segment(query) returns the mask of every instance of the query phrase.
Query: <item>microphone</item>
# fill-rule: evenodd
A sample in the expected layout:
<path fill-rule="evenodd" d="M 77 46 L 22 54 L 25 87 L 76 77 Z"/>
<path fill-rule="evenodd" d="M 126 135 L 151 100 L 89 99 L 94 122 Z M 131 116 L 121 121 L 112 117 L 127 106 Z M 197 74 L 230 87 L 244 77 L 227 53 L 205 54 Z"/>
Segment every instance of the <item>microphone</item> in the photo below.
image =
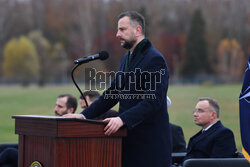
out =
<path fill-rule="evenodd" d="M 100 53 L 92 55 L 86 57 L 80 58 L 76 60 L 74 60 L 74 63 L 77 64 L 81 64 L 86 63 L 90 61 L 98 59 L 102 60 L 106 60 L 109 56 L 109 53 L 106 51 L 101 51 Z"/>

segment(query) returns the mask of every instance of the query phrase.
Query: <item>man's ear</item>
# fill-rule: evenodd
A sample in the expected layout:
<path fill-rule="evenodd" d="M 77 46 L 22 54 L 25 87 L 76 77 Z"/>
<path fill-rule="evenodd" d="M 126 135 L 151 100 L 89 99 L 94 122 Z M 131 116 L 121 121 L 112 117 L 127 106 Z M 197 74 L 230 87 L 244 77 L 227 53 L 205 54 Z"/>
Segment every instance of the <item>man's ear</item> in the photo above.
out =
<path fill-rule="evenodd" d="M 139 25 L 137 25 L 136 28 L 136 35 L 138 36 L 142 34 L 142 27 Z"/>
<path fill-rule="evenodd" d="M 68 113 L 73 114 L 74 110 L 74 108 L 70 108 L 69 110 L 68 108 Z"/>
<path fill-rule="evenodd" d="M 217 115 L 216 111 L 214 111 L 213 110 L 212 115 L 214 119 L 218 118 Z"/>

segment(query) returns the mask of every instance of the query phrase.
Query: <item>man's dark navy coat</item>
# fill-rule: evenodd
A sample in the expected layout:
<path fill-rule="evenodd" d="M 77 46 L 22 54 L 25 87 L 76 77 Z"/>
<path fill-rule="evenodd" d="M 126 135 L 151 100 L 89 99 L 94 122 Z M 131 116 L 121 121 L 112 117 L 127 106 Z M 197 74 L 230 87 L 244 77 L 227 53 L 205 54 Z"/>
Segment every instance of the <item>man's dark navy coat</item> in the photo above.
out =
<path fill-rule="evenodd" d="M 171 138 L 169 126 L 169 119 L 167 110 L 166 97 L 168 86 L 169 72 L 165 61 L 163 57 L 152 45 L 148 40 L 145 39 L 137 45 L 133 53 L 134 56 L 130 65 L 126 70 L 126 66 L 128 58 L 128 54 L 124 55 L 120 63 L 119 72 L 130 72 L 123 75 L 125 73 L 118 73 L 110 88 L 103 93 L 98 100 L 82 112 L 86 118 L 92 118 L 103 113 L 108 110 L 119 102 L 119 116 L 123 121 L 127 129 L 127 137 L 123 138 L 122 157 L 122 167 L 168 167 L 171 163 Z M 111 97 L 116 94 L 118 98 Z"/>
<path fill-rule="evenodd" d="M 170 127 L 172 136 L 172 152 L 175 153 L 180 152 L 184 152 L 188 151 L 186 149 L 186 144 L 183 131 L 181 127 L 177 125 L 170 123 Z"/>
<path fill-rule="evenodd" d="M 235 154 L 236 150 L 235 142 L 233 132 L 229 129 L 223 126 L 221 122 L 219 121 L 218 121 L 211 127 L 206 131 L 202 133 L 201 132 L 201 131 L 196 134 L 195 136 L 191 137 L 188 146 L 187 151 L 187 155 L 184 160 L 188 159 L 193 158 L 233 158 L 234 154 Z"/>

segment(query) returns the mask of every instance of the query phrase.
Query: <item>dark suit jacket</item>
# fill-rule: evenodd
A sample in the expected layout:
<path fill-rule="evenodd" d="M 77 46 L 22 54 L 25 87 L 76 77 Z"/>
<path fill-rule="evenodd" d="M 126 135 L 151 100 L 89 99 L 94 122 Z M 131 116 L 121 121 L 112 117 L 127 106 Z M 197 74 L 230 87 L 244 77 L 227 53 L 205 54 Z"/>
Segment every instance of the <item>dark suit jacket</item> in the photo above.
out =
<path fill-rule="evenodd" d="M 119 115 L 117 111 L 113 110 L 108 110 L 108 111 L 101 115 L 94 118 L 96 120 L 103 120 L 107 118 L 116 117 Z"/>
<path fill-rule="evenodd" d="M 184 159 L 197 158 L 233 158 L 236 151 L 236 149 L 234 137 L 233 132 L 229 129 L 223 126 L 221 122 L 219 121 L 216 123 L 206 131 L 202 133 L 200 130 L 197 134 L 190 138 L 190 139 L 187 150 L 187 155 Z"/>
<path fill-rule="evenodd" d="M 169 72 L 165 61 L 163 57 L 152 45 L 148 40 L 144 40 L 137 45 L 133 53 L 136 53 L 134 58 L 128 69 L 129 73 L 123 74 L 125 67 L 128 54 L 124 55 L 120 63 L 119 72 L 116 76 L 109 89 L 108 89 L 91 105 L 87 109 L 82 112 L 86 118 L 92 118 L 103 113 L 108 110 L 119 102 L 119 116 L 123 121 L 127 129 L 127 137 L 123 138 L 122 155 L 122 167 L 167 167 L 171 165 L 171 144 L 168 111 L 167 113 L 166 95 L 168 87 Z M 129 79 L 130 76 L 135 76 L 134 80 Z M 116 98 L 108 95 L 116 95 Z M 148 95 L 143 98 L 144 94 Z"/>
<path fill-rule="evenodd" d="M 170 128 L 172 132 L 172 151 L 173 153 L 180 152 L 186 152 L 186 143 L 184 138 L 184 134 L 182 129 L 181 127 L 174 124 L 170 123 Z"/>
<path fill-rule="evenodd" d="M 11 167 L 17 167 L 18 163 L 18 149 L 16 148 L 11 147 L 7 147 L 7 148 L 3 150 L 0 154 L 0 166 L 2 167 L 6 166 L 6 167 L 10 166 Z"/>

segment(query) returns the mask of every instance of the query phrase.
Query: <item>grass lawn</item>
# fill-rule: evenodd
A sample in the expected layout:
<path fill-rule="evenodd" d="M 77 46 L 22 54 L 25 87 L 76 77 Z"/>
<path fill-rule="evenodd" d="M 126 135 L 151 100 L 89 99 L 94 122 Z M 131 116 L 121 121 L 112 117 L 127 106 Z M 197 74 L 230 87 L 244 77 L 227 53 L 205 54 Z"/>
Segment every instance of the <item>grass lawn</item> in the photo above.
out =
<path fill-rule="evenodd" d="M 192 113 L 199 97 L 210 97 L 214 98 L 219 102 L 221 109 L 220 119 L 224 125 L 231 129 L 234 133 L 238 151 L 241 151 L 242 146 L 241 144 L 239 118 L 239 108 L 238 99 L 241 89 L 241 85 L 205 86 L 194 86 L 192 85 L 176 86 L 169 85 L 168 96 L 172 99 L 172 104 L 169 109 L 170 122 L 182 126 L 187 143 L 189 138 L 195 134 L 200 128 L 193 123 L 193 118 Z M 79 97 L 79 93 L 73 84 L 72 85 L 62 86 L 47 86 L 43 88 L 32 86 L 25 88 L 18 86 L 0 86 L 0 110 L 1 114 L 0 121 L 0 142 L 17 142 L 18 136 L 14 134 L 14 119 L 11 118 L 12 115 L 25 115 L 29 114 L 36 115 L 54 115 L 54 108 L 57 96 L 62 93 L 71 93 Z M 80 107 L 78 107 L 77 113 L 80 113 Z M 118 110 L 118 105 L 113 108 Z"/>

